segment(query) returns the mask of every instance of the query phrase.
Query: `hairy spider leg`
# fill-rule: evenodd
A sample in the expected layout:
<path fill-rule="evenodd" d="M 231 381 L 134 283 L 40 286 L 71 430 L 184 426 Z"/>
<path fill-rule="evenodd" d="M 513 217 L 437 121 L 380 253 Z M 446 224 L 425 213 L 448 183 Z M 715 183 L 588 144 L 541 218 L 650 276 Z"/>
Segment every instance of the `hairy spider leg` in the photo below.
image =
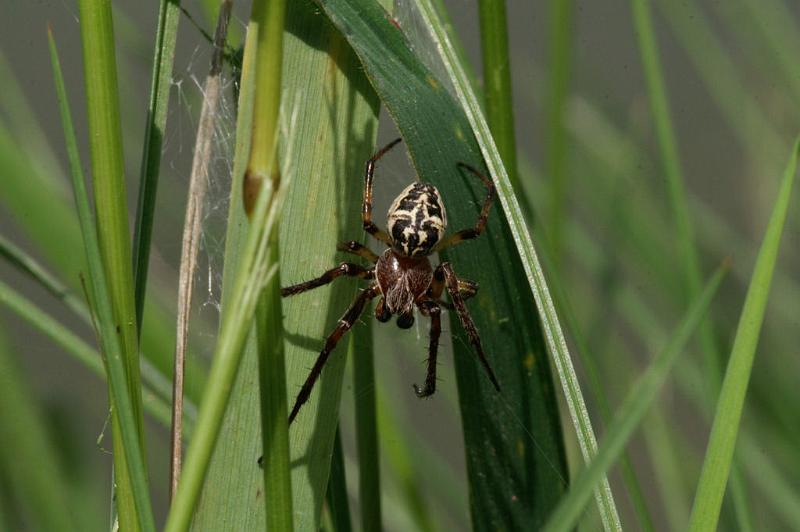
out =
<path fill-rule="evenodd" d="M 294 420 L 303 404 L 307 401 L 314 386 L 330 354 L 345 333 L 350 330 L 363 311 L 367 303 L 377 295 L 379 291 L 378 285 L 374 284 L 368 288 L 360 292 L 351 306 L 340 319 L 337 326 L 327 338 L 325 344 L 301 389 L 297 397 L 288 419 L 289 425 Z"/>
<path fill-rule="evenodd" d="M 284 297 L 298 294 L 324 285 L 330 283 L 337 278 L 343 276 L 354 277 L 362 279 L 370 279 L 374 277 L 374 268 L 366 268 L 357 264 L 344 262 L 338 266 L 327 271 L 317 278 L 305 282 L 290 286 L 281 288 L 281 295 Z"/>
<path fill-rule="evenodd" d="M 434 272 L 434 276 L 427 295 L 436 302 L 439 306 L 451 311 L 456 309 L 450 302 L 442 300 L 441 296 L 444 290 L 445 280 L 443 271 L 438 267 Z M 463 302 L 475 296 L 479 287 L 478 283 L 470 280 L 458 278 L 458 290 Z"/>
<path fill-rule="evenodd" d="M 495 195 L 495 188 L 491 180 L 486 176 L 473 167 L 460 161 L 456 166 L 467 170 L 480 178 L 488 190 L 478 219 L 474 227 L 458 231 L 449 237 L 442 240 L 433 248 L 433 252 L 437 252 L 460 243 L 466 240 L 473 239 L 480 235 L 484 229 L 486 224 L 493 199 Z"/>
<path fill-rule="evenodd" d="M 431 396 L 436 391 L 436 381 L 437 359 L 440 334 L 441 334 L 441 310 L 438 304 L 432 300 L 426 299 L 417 303 L 423 315 L 430 316 L 431 322 L 429 339 L 429 356 L 427 362 L 427 373 L 424 388 L 419 388 L 415 383 L 413 387 L 417 397 L 422 398 Z"/>
<path fill-rule="evenodd" d="M 373 263 L 378 261 L 379 257 L 367 247 L 356 241 L 349 241 L 345 242 L 342 242 L 337 245 L 337 250 L 357 255 Z"/>
<path fill-rule="evenodd" d="M 391 237 L 384 231 L 380 229 L 372 220 L 373 182 L 375 163 L 384 155 L 403 139 L 398 138 L 388 144 L 379 151 L 371 158 L 366 162 L 365 175 L 365 186 L 362 209 L 362 214 L 363 228 L 377 239 L 387 244 L 391 245 Z"/>
<path fill-rule="evenodd" d="M 483 351 L 479 335 L 462 297 L 459 290 L 459 284 L 458 279 L 451 266 L 448 262 L 440 263 L 439 267 L 444 274 L 446 287 L 462 325 L 482 364 L 496 390 L 500 392 L 500 387 L 492 369 Z"/>

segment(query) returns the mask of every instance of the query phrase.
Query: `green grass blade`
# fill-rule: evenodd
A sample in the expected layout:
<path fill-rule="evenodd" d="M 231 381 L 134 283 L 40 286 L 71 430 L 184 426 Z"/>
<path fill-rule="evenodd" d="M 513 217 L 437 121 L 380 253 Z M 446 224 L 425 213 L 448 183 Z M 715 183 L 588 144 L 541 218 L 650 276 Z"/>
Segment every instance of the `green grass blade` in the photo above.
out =
<path fill-rule="evenodd" d="M 289 2 L 287 13 L 283 81 L 284 106 L 297 116 L 296 130 L 290 135 L 291 153 L 282 153 L 283 163 L 294 173 L 281 222 L 281 275 L 284 283 L 296 282 L 316 276 L 346 257 L 335 252 L 337 241 L 359 238 L 363 165 L 374 149 L 378 101 L 346 43 L 313 7 L 301 2 Z M 254 464 L 261 453 L 259 407 L 253 400 L 257 375 L 255 350 L 251 346 L 246 353 L 228 410 L 221 440 L 214 456 L 193 527 L 199 530 L 218 530 L 236 522 L 236 528 L 247 530 L 264 529 L 264 505 L 258 494 L 263 488 L 263 475 Z M 290 433 L 294 517 L 296 530 L 318 530 L 327 486 L 338 413 L 345 350 L 343 344 L 332 354 L 310 399 L 293 424 Z M 322 342 L 355 296 L 355 285 L 346 282 L 283 301 L 288 398 L 292 402 L 320 350 Z M 232 292 L 229 288 L 242 245 L 244 217 L 241 194 L 244 165 L 236 166 L 236 160 L 226 247 L 224 294 Z M 238 126 L 249 132 L 247 105 L 240 105 Z M 231 499 L 244 501 L 245 507 L 229 505 Z M 242 98 L 253 89 L 243 85 Z M 236 135 L 239 143 L 248 142 L 240 135 Z M 223 296 L 223 310 L 229 300 Z"/>
<path fill-rule="evenodd" d="M 80 0 L 79 6 L 89 137 L 94 202 L 97 220 L 98 238 L 116 322 L 120 329 L 128 388 L 143 448 L 142 421 L 138 348 L 138 332 L 134 300 L 131 251 L 120 119 L 111 5 L 109 0 Z"/>
<path fill-rule="evenodd" d="M 504 391 L 498 395 L 480 368 L 456 317 L 452 314 L 455 360 L 471 487 L 473 525 L 477 528 L 532 528 L 543 522 L 565 486 L 566 467 L 550 370 L 538 319 L 520 324 L 518 316 L 536 316 L 534 303 L 508 287 L 526 284 L 525 272 L 514 247 L 514 235 L 497 209 L 489 217 L 485 237 L 448 251 L 442 258 L 451 262 L 460 276 L 480 281 L 481 291 L 469 309 L 479 331 L 484 331 L 481 341 Z M 419 177 L 436 185 L 452 207 L 448 210 L 449 225 L 455 228 L 474 226 L 478 204 L 485 197 L 485 189 L 475 177 L 459 174 L 456 163 L 462 160 L 480 168 L 480 153 L 463 110 L 409 49 L 403 35 L 379 6 L 357 0 L 337 0 L 318 3 L 347 39 L 360 58 L 368 77 L 398 126 Z M 492 453 L 484 452 L 486 441 L 492 442 Z"/>
<path fill-rule="evenodd" d="M 135 409 L 123 352 L 112 307 L 112 300 L 106 281 L 97 234 L 91 214 L 75 137 L 59 61 L 54 40 L 49 32 L 50 52 L 63 129 L 65 136 L 78 215 L 84 239 L 84 243 L 89 272 L 90 291 L 93 295 L 101 345 L 105 360 L 112 400 L 116 454 L 117 480 L 116 499 L 120 509 L 120 526 L 128 526 L 130 530 L 155 531 L 155 526 L 149 496 L 146 469 L 141 441 L 141 411 Z M 138 386 L 134 392 L 141 399 L 141 390 Z M 123 508 L 131 515 L 123 515 Z"/>
<path fill-rule="evenodd" d="M 608 429 L 595 457 L 576 477 L 566 497 L 562 499 L 544 530 L 545 532 L 568 531 L 574 528 L 592 492 L 624 450 L 631 437 L 649 408 L 658 396 L 658 392 L 668 376 L 671 369 L 708 309 L 727 270 L 726 266 L 717 272 L 709 281 L 699 297 L 691 306 L 667 345 L 658 355 L 628 394 L 620 407 L 616 410 L 616 414 Z"/>
<path fill-rule="evenodd" d="M 206 391 L 202 401 L 194 436 L 188 449 L 186 462 L 165 528 L 169 532 L 188 530 L 209 468 L 209 463 L 218 441 L 223 420 L 239 369 L 247 340 L 250 335 L 253 319 L 260 293 L 276 274 L 277 266 L 268 267 L 268 258 L 274 250 L 270 243 L 279 219 L 286 188 L 284 184 L 276 189 L 264 187 L 258 195 L 253 213 L 251 230 L 247 232 L 240 261 L 236 264 L 233 285 L 228 297 L 234 304 L 223 305 L 220 330 Z M 247 136 L 252 117 L 241 118 L 251 113 L 251 107 L 240 102 L 234 172 L 243 174 L 245 157 L 250 145 L 241 142 L 243 134 Z M 242 97 L 251 99 L 254 88 L 253 56 L 258 31 L 249 31 L 242 76 Z"/>
<path fill-rule="evenodd" d="M 551 184 L 550 189 L 551 195 L 548 221 L 550 226 L 548 230 L 553 249 L 554 260 L 559 264 L 563 243 L 563 229 L 568 177 L 567 161 L 567 138 L 564 121 L 572 58 L 573 18 L 573 0 L 550 0 L 549 5 L 549 76 L 547 99 L 547 131 L 546 144 L 547 148 L 546 175 Z"/>
<path fill-rule="evenodd" d="M 517 187 L 516 141 L 515 141 L 510 59 L 508 49 L 508 29 L 505 0 L 478 0 L 483 69 L 485 108 L 487 122 L 506 168 L 512 185 Z"/>
<path fill-rule="evenodd" d="M 3 395 L 0 408 L 0 467 L 8 477 L 27 518 L 26 523 L 31 529 L 46 530 L 77 530 L 70 499 L 70 485 L 58 460 L 59 450 L 47 428 L 47 422 L 36 402 L 35 396 L 4 338 L 4 333 L 0 330 L 0 385 Z"/>
<path fill-rule="evenodd" d="M 686 300 L 690 301 L 698 297 L 701 289 L 701 268 L 689 209 L 682 168 L 667 95 L 650 10 L 650 0 L 632 0 L 631 4 L 635 28 L 652 110 L 663 168 L 667 179 L 670 202 L 676 230 L 676 239 L 682 264 Z M 702 320 L 700 327 L 700 342 L 705 368 L 705 392 L 710 404 L 718 396 L 721 379 L 721 357 L 715 341 L 711 317 Z M 740 475 L 734 475 L 731 483 L 734 505 L 740 526 L 744 529 L 751 518 Z"/>
<path fill-rule="evenodd" d="M 154 214 L 163 143 L 167 119 L 167 115 L 178 26 L 180 18 L 180 0 L 160 0 L 158 23 L 156 35 L 148 112 L 143 149 L 133 246 L 135 297 L 137 323 L 141 329 L 144 308 Z"/>
<path fill-rule="evenodd" d="M 454 84 L 460 101 L 463 106 L 497 189 L 524 272 L 534 297 L 543 327 L 548 348 L 555 362 L 584 459 L 587 463 L 596 452 L 597 443 L 559 321 L 528 229 L 497 150 L 494 145 L 474 94 L 446 33 L 436 18 L 435 12 L 427 0 L 418 0 L 420 10 L 431 31 L 451 80 Z M 608 482 L 605 478 L 600 484 L 596 494 L 598 506 L 606 530 L 617 530 L 621 528 L 618 514 Z"/>
<path fill-rule="evenodd" d="M 278 227 L 274 226 L 269 237 L 270 254 L 264 267 L 277 270 L 262 291 L 258 319 L 259 383 L 263 450 L 264 499 L 267 530 L 290 531 L 294 529 L 293 521 L 286 379 L 279 266 Z M 245 175 L 245 188 L 250 180 L 257 179 L 260 188 L 278 188 L 282 180 L 277 153 L 281 99 L 281 82 L 286 4 L 286 0 L 257 0 L 253 3 L 250 31 L 257 31 L 255 69 L 255 89 L 250 159 Z"/>
<path fill-rule="evenodd" d="M 745 300 L 720 394 L 689 524 L 689 530 L 696 531 L 712 530 L 716 528 L 732 461 L 743 407 L 777 257 L 782 231 L 788 210 L 792 187 L 797 169 L 797 158 L 800 151 L 800 138 L 795 143 L 781 183 L 780 189 L 756 262 Z"/>
<path fill-rule="evenodd" d="M 362 530 L 382 530 L 381 503 L 380 461 L 378 443 L 378 431 L 376 411 L 375 371 L 372 328 L 372 321 L 366 321 L 364 326 L 356 330 L 350 342 L 350 352 L 353 369 L 353 389 L 356 423 L 356 437 L 359 471 L 359 504 Z"/>

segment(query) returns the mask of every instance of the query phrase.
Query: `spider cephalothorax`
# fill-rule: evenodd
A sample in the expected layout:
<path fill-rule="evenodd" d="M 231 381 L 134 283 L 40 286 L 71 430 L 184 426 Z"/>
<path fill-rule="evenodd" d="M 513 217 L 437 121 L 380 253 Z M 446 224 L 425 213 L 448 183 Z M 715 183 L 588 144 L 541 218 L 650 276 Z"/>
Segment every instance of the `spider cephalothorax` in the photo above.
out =
<path fill-rule="evenodd" d="M 422 315 L 431 319 L 428 367 L 424 388 L 413 385 L 418 397 L 428 397 L 436 391 L 436 361 L 441 330 L 441 307 L 455 310 L 477 354 L 493 385 L 499 392 L 499 385 L 483 351 L 477 330 L 463 302 L 477 293 L 477 284 L 457 277 L 449 263 L 443 262 L 434 269 L 426 256 L 465 240 L 477 237 L 484 230 L 494 193 L 494 186 L 490 180 L 471 166 L 461 163 L 456 164 L 479 177 L 487 187 L 487 195 L 475 227 L 462 230 L 444 239 L 447 222 L 446 213 L 440 192 L 431 184 L 416 182 L 408 186 L 392 203 L 387 216 L 388 234 L 372 223 L 372 187 L 375 163 L 401 140 L 397 139 L 375 154 L 366 164 L 364 197 L 362 211 L 363 226 L 366 231 L 390 247 L 379 256 L 355 240 L 340 244 L 339 249 L 359 256 L 374 264 L 369 269 L 354 263 L 343 263 L 318 278 L 281 289 L 283 296 L 294 295 L 326 284 L 343 275 L 372 280 L 369 287 L 361 291 L 328 338 L 296 400 L 289 417 L 290 424 L 305 403 L 331 352 L 341 338 L 353 325 L 371 299 L 381 296 L 374 312 L 377 319 L 384 323 L 396 315 L 399 328 L 410 328 L 414 321 L 413 310 L 416 305 Z M 446 289 L 453 304 L 440 299 Z"/>

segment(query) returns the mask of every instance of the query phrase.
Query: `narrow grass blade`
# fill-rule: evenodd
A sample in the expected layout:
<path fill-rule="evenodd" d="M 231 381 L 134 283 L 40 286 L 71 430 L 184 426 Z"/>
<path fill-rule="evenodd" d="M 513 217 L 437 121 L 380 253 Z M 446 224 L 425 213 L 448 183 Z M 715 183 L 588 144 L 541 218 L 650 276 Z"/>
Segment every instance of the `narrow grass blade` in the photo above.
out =
<path fill-rule="evenodd" d="M 149 103 L 140 174 L 139 191 L 134 233 L 133 250 L 136 316 L 138 325 L 141 330 L 146 290 L 153 223 L 163 143 L 166 127 L 169 98 L 180 14 L 180 0 L 160 0 L 158 23 L 156 33 Z"/>
<path fill-rule="evenodd" d="M 102 261 L 96 230 L 91 214 L 80 161 L 55 43 L 51 33 L 48 33 L 50 52 L 63 128 L 66 141 L 76 205 L 83 235 L 92 293 L 99 330 L 99 335 L 111 392 L 113 411 L 116 457 L 125 457 L 116 462 L 118 483 L 116 492 L 120 510 L 120 525 L 130 526 L 129 530 L 155 531 L 155 526 L 149 496 L 146 469 L 139 431 L 142 412 L 135 409 L 120 339 Z M 141 398 L 141 392 L 137 382 L 136 395 Z M 122 515 L 123 507 L 132 514 Z"/>
<path fill-rule="evenodd" d="M 47 428 L 47 422 L 36 401 L 35 395 L 5 340 L 4 332 L 0 330 L 0 386 L 3 396 L 0 407 L 0 467 L 8 477 L 11 487 L 16 492 L 15 500 L 19 502 L 26 517 L 25 521 L 29 528 L 41 530 L 77 530 L 70 498 L 70 485 L 58 460 L 59 450 Z"/>
<path fill-rule="evenodd" d="M 290 459 L 285 361 L 278 230 L 276 225 L 268 236 L 270 249 L 265 267 L 276 271 L 261 293 L 258 317 L 259 384 L 263 451 L 264 500 L 267 530 L 290 531 L 294 528 Z M 255 58 L 255 88 L 250 156 L 245 176 L 245 209 L 251 215 L 252 200 L 266 191 L 279 189 L 283 180 L 278 153 L 279 117 L 281 106 L 281 86 L 283 55 L 283 43 L 287 5 L 286 0 L 256 0 L 253 4 L 249 31 L 257 31 Z"/>
<path fill-rule="evenodd" d="M 282 165 L 292 169 L 293 177 L 282 218 L 280 240 L 280 267 L 283 283 L 294 283 L 314 277 L 345 258 L 336 251 L 336 243 L 360 237 L 360 209 L 363 190 L 363 165 L 374 149 L 379 102 L 345 41 L 312 6 L 303 2 L 291 2 L 287 5 L 283 81 L 285 116 L 297 116 L 290 137 L 282 131 Z M 194 524 L 195 529 L 217 530 L 234 524 L 236 529 L 257 530 L 264 529 L 263 473 L 254 465 L 262 450 L 256 385 L 258 372 L 256 353 L 252 343 L 246 353 L 227 413 L 221 440 L 213 459 Z M 313 393 L 290 428 L 294 522 L 296 531 L 318 530 L 327 487 L 338 412 L 346 346 L 343 342 L 332 354 Z M 292 402 L 321 348 L 323 342 L 355 295 L 356 283 L 345 282 L 283 300 L 288 399 Z M 223 294 L 231 294 L 232 273 L 241 254 L 245 217 L 242 205 L 242 177 L 245 165 L 235 162 L 227 237 Z M 250 126 L 244 103 L 239 108 L 237 143 L 246 143 Z M 223 307 L 240 303 L 223 295 Z M 253 89 L 243 84 L 242 97 Z M 232 506 L 232 499 L 244 504 Z"/>
<path fill-rule="evenodd" d="M 562 499 L 544 530 L 545 532 L 568 531 L 574 528 L 592 492 L 624 450 L 628 442 L 647 411 L 658 396 L 658 392 L 667 378 L 672 367 L 707 311 L 727 270 L 727 265 L 710 279 L 700 296 L 690 307 L 667 345 L 658 355 L 628 394 L 622 404 L 617 410 L 614 419 L 610 425 L 594 459 L 575 478 L 566 497 Z"/>
<path fill-rule="evenodd" d="M 417 0 L 420 11 L 430 30 L 457 94 L 496 186 L 516 249 L 537 306 L 548 348 L 555 362 L 584 459 L 587 463 L 596 452 L 597 443 L 559 321 L 529 232 L 510 182 L 466 75 L 461 67 L 449 38 L 438 20 L 429 0 Z M 599 510 L 606 530 L 617 530 L 622 528 L 608 481 L 604 479 L 600 484 L 596 495 Z"/>
<path fill-rule="evenodd" d="M 567 135 L 564 125 L 564 119 L 567 100 L 572 59 L 573 19 L 573 0 L 550 0 L 548 4 L 549 33 L 548 40 L 550 52 L 548 65 L 549 75 L 547 98 L 547 134 L 545 142 L 547 148 L 545 166 L 547 180 L 551 183 L 550 187 L 551 195 L 547 229 L 552 244 L 554 260 L 559 263 L 563 245 L 563 231 L 568 183 Z"/>
<path fill-rule="evenodd" d="M 57 345 L 101 379 L 105 379 L 106 375 L 101 355 L 93 348 L 67 328 L 23 296 L 0 280 L 0 303 L 8 308 L 52 340 Z M 143 404 L 145 411 L 165 427 L 170 425 L 169 382 L 149 364 L 143 367 Z M 187 437 L 191 432 L 196 414 L 194 405 L 188 404 L 189 422 L 184 433 Z M 88 312 L 85 307 L 81 307 L 84 312 Z"/>
<path fill-rule="evenodd" d="M 508 47 L 508 27 L 505 0 L 478 0 L 483 70 L 485 109 L 487 122 L 506 168 L 512 185 L 517 186 L 516 141 L 514 131 L 514 119 L 511 78 L 511 68 Z"/>
<path fill-rule="evenodd" d="M 79 7 L 81 36 L 83 48 L 84 75 L 91 159 L 92 178 L 99 242 L 115 319 L 120 331 L 128 387 L 141 441 L 143 446 L 138 347 L 138 332 L 134 300 L 131 249 L 123 157 L 111 5 L 109 0 L 79 0 Z"/>
<path fill-rule="evenodd" d="M 86 271 L 85 258 L 73 250 L 82 248 L 80 229 L 75 216 L 67 174 L 60 167 L 54 151 L 38 124 L 36 114 L 27 98 L 30 94 L 22 89 L 0 53 L 0 76 L 4 81 L 3 89 L 0 93 L 0 106 L 10 119 L 12 128 L 0 121 L 0 165 L 4 169 L 3 188 L 4 194 L 0 194 L 0 201 L 19 229 L 29 240 L 45 264 L 77 294 L 81 292 L 78 273 Z M 143 354 L 162 375 L 170 375 L 172 363 L 171 351 L 162 347 L 173 343 L 174 327 L 169 309 L 174 303 L 167 300 L 168 290 L 152 289 L 145 304 L 145 321 L 141 335 L 141 349 Z M 193 358 L 187 362 L 187 395 L 197 402 L 205 383 L 205 367 Z M 46 212 L 47 216 L 29 216 L 31 212 Z"/>
<path fill-rule="evenodd" d="M 800 138 L 795 143 L 783 177 L 778 195 L 756 262 L 744 304 L 720 394 L 689 524 L 689 531 L 715 530 L 717 524 L 732 461 L 743 407 L 777 257 L 782 231 L 788 210 L 792 187 L 797 169 L 797 160 L 800 149 Z"/>

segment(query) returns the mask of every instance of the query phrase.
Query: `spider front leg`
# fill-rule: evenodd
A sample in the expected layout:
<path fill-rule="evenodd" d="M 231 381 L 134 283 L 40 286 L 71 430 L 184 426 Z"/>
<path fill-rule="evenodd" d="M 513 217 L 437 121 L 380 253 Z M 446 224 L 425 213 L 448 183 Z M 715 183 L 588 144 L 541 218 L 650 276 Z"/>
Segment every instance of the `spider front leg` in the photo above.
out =
<path fill-rule="evenodd" d="M 363 311 L 367 303 L 377 295 L 379 291 L 378 286 L 374 284 L 365 290 L 361 291 L 351 306 L 340 319 L 337 326 L 327 338 L 325 344 L 301 389 L 297 397 L 288 419 L 289 425 L 294 420 L 303 404 L 307 401 L 316 382 L 330 354 L 345 333 L 350 330 Z"/>
<path fill-rule="evenodd" d="M 378 261 L 379 257 L 367 247 L 356 241 L 349 241 L 345 242 L 342 242 L 337 245 L 337 250 L 357 255 L 373 263 Z"/>
<path fill-rule="evenodd" d="M 488 361 L 482 348 L 481 341 L 474 323 L 467 309 L 459 289 L 459 280 L 448 262 L 440 263 L 438 269 L 443 273 L 445 281 L 445 285 L 463 327 L 467 333 L 468 337 L 491 381 L 497 391 L 500 391 L 500 386 Z"/>
<path fill-rule="evenodd" d="M 424 388 L 419 388 L 416 384 L 412 385 L 418 398 L 430 397 L 435 391 L 436 387 L 436 381 L 437 359 L 440 334 L 441 334 L 441 310 L 438 304 L 431 300 L 423 300 L 417 304 L 423 315 L 428 315 L 431 319 L 429 349 L 429 356 L 427 362 L 427 373 Z"/>
<path fill-rule="evenodd" d="M 345 262 L 334 268 L 327 271 L 317 278 L 301 283 L 281 288 L 281 295 L 285 297 L 298 294 L 327 284 L 339 277 L 343 276 L 354 277 L 364 279 L 371 279 L 374 275 L 374 268 L 365 268 L 357 264 Z"/>
<path fill-rule="evenodd" d="M 364 230 L 371 234 L 377 239 L 387 244 L 391 245 L 391 237 L 384 231 L 379 229 L 377 225 L 373 223 L 372 218 L 373 184 L 373 180 L 375 164 L 379 159 L 403 139 L 398 138 L 387 145 L 370 158 L 366 163 L 365 174 L 365 188 L 362 209 L 362 217 Z"/>
<path fill-rule="evenodd" d="M 433 251 L 437 252 L 457 244 L 463 241 L 475 238 L 481 234 L 484 229 L 487 222 L 490 209 L 495 193 L 495 188 L 491 180 L 473 167 L 462 162 L 458 162 L 457 167 L 466 169 L 481 179 L 484 184 L 487 188 L 487 194 L 485 198 L 479 218 L 474 227 L 462 230 L 441 241 L 434 247 Z"/>

